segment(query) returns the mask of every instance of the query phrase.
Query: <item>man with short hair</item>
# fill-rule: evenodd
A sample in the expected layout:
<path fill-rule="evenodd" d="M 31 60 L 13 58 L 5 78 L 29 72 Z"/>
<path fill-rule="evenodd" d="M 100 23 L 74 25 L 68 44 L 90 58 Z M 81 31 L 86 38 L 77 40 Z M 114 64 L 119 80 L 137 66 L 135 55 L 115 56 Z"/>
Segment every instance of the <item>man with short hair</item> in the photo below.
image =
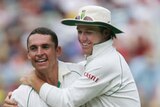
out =
<path fill-rule="evenodd" d="M 32 75 L 29 76 L 31 76 L 35 75 L 35 74 L 44 81 L 51 85 L 53 85 L 57 87 L 58 88 L 64 88 L 70 86 L 75 80 L 81 76 L 81 71 L 83 70 L 83 66 L 77 65 L 79 64 L 66 63 L 59 61 L 58 58 L 61 54 L 61 48 L 62 47 L 58 46 L 58 42 L 57 35 L 51 30 L 47 28 L 41 27 L 34 29 L 29 35 L 27 39 L 28 58 L 32 63 L 32 64 L 35 69 Z M 21 107 L 49 107 L 40 97 L 34 89 L 33 91 L 33 88 L 27 85 L 20 85 L 17 89 L 13 91 L 11 98 L 12 99 L 14 99 L 17 103 L 14 104 L 14 101 L 12 105 L 12 100 L 9 102 L 4 103 L 3 107 L 7 107 L 12 106 L 12 107 L 16 106 Z M 11 101 L 11 106 L 10 104 Z M 18 102 L 18 106 L 17 104 Z"/>

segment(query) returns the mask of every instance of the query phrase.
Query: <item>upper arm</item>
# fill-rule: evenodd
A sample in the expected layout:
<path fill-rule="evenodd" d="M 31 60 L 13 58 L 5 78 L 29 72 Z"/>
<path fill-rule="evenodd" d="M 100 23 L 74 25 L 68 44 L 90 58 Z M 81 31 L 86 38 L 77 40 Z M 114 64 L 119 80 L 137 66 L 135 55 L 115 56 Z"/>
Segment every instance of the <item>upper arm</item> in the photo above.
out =
<path fill-rule="evenodd" d="M 29 89 L 32 89 L 27 87 L 29 86 L 22 85 L 20 86 L 15 90 L 14 90 L 12 94 L 11 99 L 13 99 L 17 102 L 19 107 L 27 107 L 27 101 L 29 93 Z"/>

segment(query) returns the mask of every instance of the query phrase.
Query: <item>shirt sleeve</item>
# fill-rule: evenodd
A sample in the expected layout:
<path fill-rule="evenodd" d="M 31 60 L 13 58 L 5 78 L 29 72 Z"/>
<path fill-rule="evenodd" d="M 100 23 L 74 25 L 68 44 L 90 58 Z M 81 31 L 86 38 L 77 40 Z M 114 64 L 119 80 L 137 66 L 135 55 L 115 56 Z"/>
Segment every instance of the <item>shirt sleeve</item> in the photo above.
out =
<path fill-rule="evenodd" d="M 25 88 L 27 87 L 25 85 L 21 85 L 21 86 L 17 88 L 17 89 L 13 91 L 11 98 L 11 99 L 15 100 L 18 104 L 18 107 L 26 107 L 27 99 L 27 97 L 25 97 L 27 93 L 26 94 L 27 90 L 25 90 L 29 88 Z"/>
<path fill-rule="evenodd" d="M 77 80 L 69 87 L 68 88 L 60 89 L 54 86 L 47 84 L 48 83 L 43 84 L 40 90 L 40 93 L 39 93 L 42 99 L 49 105 L 53 107 L 75 107 L 80 106 L 84 104 L 92 99 L 101 95 L 108 91 L 112 88 L 119 84 L 119 82 L 115 83 L 111 85 L 110 84 L 115 78 L 119 78 L 119 73 L 113 71 L 116 71 L 100 64 L 95 67 L 87 67 L 90 69 L 86 69 L 83 75 Z"/>

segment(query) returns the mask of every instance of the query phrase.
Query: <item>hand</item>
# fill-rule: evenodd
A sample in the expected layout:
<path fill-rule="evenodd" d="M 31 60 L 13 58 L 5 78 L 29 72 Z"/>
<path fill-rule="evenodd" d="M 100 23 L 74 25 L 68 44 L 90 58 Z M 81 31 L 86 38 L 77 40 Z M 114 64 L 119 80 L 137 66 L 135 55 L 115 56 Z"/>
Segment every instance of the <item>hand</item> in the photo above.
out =
<path fill-rule="evenodd" d="M 17 102 L 12 99 L 10 99 L 12 94 L 12 92 L 9 92 L 5 100 L 4 101 L 3 107 L 18 107 L 18 106 Z"/>
<path fill-rule="evenodd" d="M 30 73 L 25 75 L 26 76 L 21 77 L 20 79 L 21 83 L 27 85 L 32 86 L 34 81 L 34 80 L 38 78 L 35 73 L 34 71 Z"/>
<path fill-rule="evenodd" d="M 39 74 L 36 74 L 36 71 L 35 71 L 31 72 L 31 73 L 24 76 L 19 80 L 23 83 L 22 84 L 28 85 L 34 88 L 34 90 L 38 92 L 39 93 L 41 87 L 45 82 L 42 80 L 37 76 Z"/>

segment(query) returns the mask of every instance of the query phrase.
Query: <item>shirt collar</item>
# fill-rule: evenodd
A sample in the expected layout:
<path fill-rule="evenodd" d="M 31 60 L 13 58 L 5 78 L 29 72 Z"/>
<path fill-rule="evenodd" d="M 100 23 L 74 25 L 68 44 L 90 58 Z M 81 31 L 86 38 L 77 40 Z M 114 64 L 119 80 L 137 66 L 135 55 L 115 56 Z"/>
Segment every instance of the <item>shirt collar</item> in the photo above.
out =
<path fill-rule="evenodd" d="M 107 49 L 108 50 L 112 47 L 113 43 L 113 40 L 111 39 L 107 41 L 99 44 L 94 45 L 92 55 L 91 55 L 86 58 L 87 60 L 92 59 L 98 55 L 104 52 L 105 50 L 105 53 Z"/>
<path fill-rule="evenodd" d="M 64 62 L 60 61 L 58 61 L 58 79 L 62 84 L 63 78 L 63 76 L 69 73 L 70 72 L 71 72 L 68 68 Z"/>

